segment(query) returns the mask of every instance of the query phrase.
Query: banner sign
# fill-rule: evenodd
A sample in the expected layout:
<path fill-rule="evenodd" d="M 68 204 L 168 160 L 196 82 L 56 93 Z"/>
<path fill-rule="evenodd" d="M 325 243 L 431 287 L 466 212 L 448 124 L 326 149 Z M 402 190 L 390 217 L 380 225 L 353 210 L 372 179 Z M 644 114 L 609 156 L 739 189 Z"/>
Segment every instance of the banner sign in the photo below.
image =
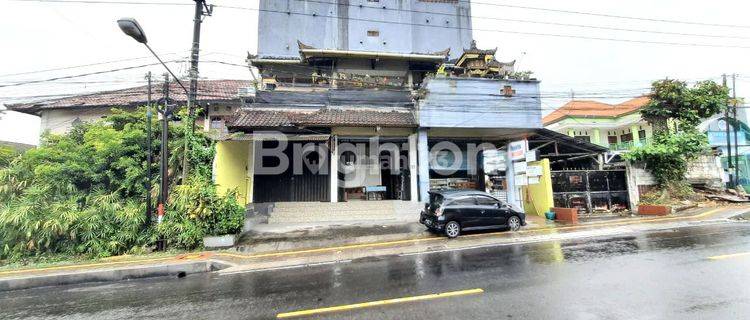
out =
<path fill-rule="evenodd" d="M 518 174 L 514 176 L 514 182 L 515 186 L 524 186 L 528 185 L 528 180 L 526 175 L 524 174 Z"/>
<path fill-rule="evenodd" d="M 526 153 L 528 149 L 528 144 L 527 140 L 521 140 L 519 141 L 515 141 L 508 144 L 508 150 L 510 157 L 511 161 L 521 160 L 525 160 L 526 156 Z"/>
<path fill-rule="evenodd" d="M 525 162 L 514 162 L 513 165 L 514 172 L 517 174 L 524 173 L 527 171 L 527 163 Z"/>
<path fill-rule="evenodd" d="M 527 166 L 526 171 L 527 175 L 530 177 L 538 177 L 542 175 L 542 166 L 536 165 L 529 165 L 531 166 Z"/>

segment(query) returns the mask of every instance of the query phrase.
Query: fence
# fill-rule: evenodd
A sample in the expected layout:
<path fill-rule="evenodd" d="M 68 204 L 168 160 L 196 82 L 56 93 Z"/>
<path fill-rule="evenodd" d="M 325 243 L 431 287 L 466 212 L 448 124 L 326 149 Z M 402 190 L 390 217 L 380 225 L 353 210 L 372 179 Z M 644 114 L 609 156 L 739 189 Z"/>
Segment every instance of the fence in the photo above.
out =
<path fill-rule="evenodd" d="M 626 174 L 626 170 L 577 170 L 575 171 L 552 171 L 552 181 L 553 197 L 555 207 L 578 208 L 580 213 L 603 213 L 630 210 Z"/>

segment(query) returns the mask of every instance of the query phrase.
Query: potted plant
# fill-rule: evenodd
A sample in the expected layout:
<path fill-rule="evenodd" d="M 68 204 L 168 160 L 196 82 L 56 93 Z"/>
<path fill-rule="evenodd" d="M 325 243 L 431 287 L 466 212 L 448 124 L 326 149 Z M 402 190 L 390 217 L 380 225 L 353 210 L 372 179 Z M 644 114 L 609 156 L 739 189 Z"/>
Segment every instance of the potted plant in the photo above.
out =
<path fill-rule="evenodd" d="M 206 230 L 206 234 L 203 238 L 203 244 L 205 248 L 210 249 L 229 248 L 235 245 L 243 225 L 245 215 L 245 211 L 235 200 L 233 191 L 224 198 L 218 198 L 212 205 L 211 215 Z"/>

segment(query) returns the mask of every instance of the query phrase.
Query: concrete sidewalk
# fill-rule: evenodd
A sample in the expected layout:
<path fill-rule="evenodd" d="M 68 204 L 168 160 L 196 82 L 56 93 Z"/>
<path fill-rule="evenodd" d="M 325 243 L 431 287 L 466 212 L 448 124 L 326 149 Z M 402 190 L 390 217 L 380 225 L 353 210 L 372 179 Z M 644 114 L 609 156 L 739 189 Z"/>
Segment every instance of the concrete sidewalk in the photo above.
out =
<path fill-rule="evenodd" d="M 528 225 L 518 232 L 500 232 L 468 233 L 456 239 L 450 239 L 425 231 L 424 227 L 416 223 L 351 225 L 322 228 L 301 226 L 292 230 L 275 230 L 246 235 L 236 249 L 147 259 L 118 258 L 103 262 L 50 267 L 44 268 L 0 271 L 0 291 L 46 286 L 91 282 L 112 281 L 158 276 L 172 276 L 179 277 L 194 273 L 217 271 L 221 274 L 227 273 L 246 272 L 285 267 L 296 267 L 316 264 L 352 261 L 390 255 L 418 254 L 439 251 L 540 241 L 553 241 L 626 232 L 642 229 L 680 226 L 709 221 L 724 221 L 728 218 L 749 212 L 750 206 L 695 208 L 676 215 L 663 217 L 632 217 L 585 222 L 568 225 L 549 221 L 535 217 L 528 218 Z"/>

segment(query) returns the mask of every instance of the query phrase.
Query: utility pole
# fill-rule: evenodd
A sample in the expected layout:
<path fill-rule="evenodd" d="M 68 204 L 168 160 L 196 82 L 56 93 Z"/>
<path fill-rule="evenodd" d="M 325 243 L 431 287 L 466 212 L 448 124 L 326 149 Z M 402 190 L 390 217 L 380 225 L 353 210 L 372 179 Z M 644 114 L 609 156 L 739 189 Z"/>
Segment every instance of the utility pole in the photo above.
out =
<path fill-rule="evenodd" d="M 730 125 L 729 120 L 730 122 L 730 116 L 729 107 L 727 104 L 725 111 L 725 125 L 726 129 L 727 155 L 728 174 L 730 175 L 729 182 L 729 186 L 734 189 L 734 179 L 731 177 L 733 168 L 732 163 L 732 149 L 731 144 Z M 724 88 L 727 88 L 727 79 L 726 74 L 722 74 L 722 84 Z"/>
<path fill-rule="evenodd" d="M 740 186 L 739 166 L 738 133 L 738 127 L 740 122 L 737 118 L 737 114 L 738 106 L 737 108 L 736 85 L 736 74 L 732 74 L 732 79 L 733 111 L 733 119 L 734 117 L 733 130 L 734 141 L 735 153 L 734 151 L 735 159 L 734 163 L 735 165 L 735 188 Z"/>
<path fill-rule="evenodd" d="M 195 7 L 193 33 L 193 37 L 191 49 L 190 66 L 189 76 L 190 80 L 188 99 L 187 103 L 190 125 L 190 134 L 185 137 L 182 162 L 182 173 L 181 177 L 183 182 L 186 181 L 189 169 L 189 163 L 188 159 L 189 151 L 189 140 L 190 136 L 195 130 L 195 103 L 197 99 L 198 81 L 198 77 L 199 73 L 198 69 L 201 25 L 204 16 L 211 16 L 213 9 L 213 5 L 207 5 L 205 0 L 194 0 Z"/>
<path fill-rule="evenodd" d="M 151 107 L 152 101 L 152 75 L 150 71 L 145 75 L 148 83 L 147 88 L 147 125 L 146 129 L 147 139 L 147 166 L 146 173 L 147 177 L 146 186 L 147 191 L 146 196 L 147 207 L 146 212 L 146 223 L 150 224 L 152 220 L 152 202 L 151 193 L 152 187 L 151 183 L 152 179 L 152 174 L 151 170 L 152 162 L 152 132 L 151 128 L 152 122 L 152 111 Z"/>
<path fill-rule="evenodd" d="M 188 102 L 189 116 L 194 117 L 195 102 L 197 98 L 198 82 L 198 77 L 199 73 L 198 69 L 201 25 L 204 16 L 212 16 L 213 5 L 207 5 L 205 0 L 194 0 L 195 4 L 195 8 L 193 32 L 189 75 L 190 81 Z"/>
<path fill-rule="evenodd" d="M 158 210 L 158 217 L 157 222 L 160 224 L 165 213 L 165 206 L 167 202 L 169 189 L 168 166 L 169 151 L 168 148 L 168 124 L 172 109 L 169 104 L 169 93 L 170 81 L 169 74 L 164 74 L 164 86 L 163 84 L 164 101 L 163 105 L 159 111 L 162 115 L 161 149 L 160 170 L 160 192 Z"/>

